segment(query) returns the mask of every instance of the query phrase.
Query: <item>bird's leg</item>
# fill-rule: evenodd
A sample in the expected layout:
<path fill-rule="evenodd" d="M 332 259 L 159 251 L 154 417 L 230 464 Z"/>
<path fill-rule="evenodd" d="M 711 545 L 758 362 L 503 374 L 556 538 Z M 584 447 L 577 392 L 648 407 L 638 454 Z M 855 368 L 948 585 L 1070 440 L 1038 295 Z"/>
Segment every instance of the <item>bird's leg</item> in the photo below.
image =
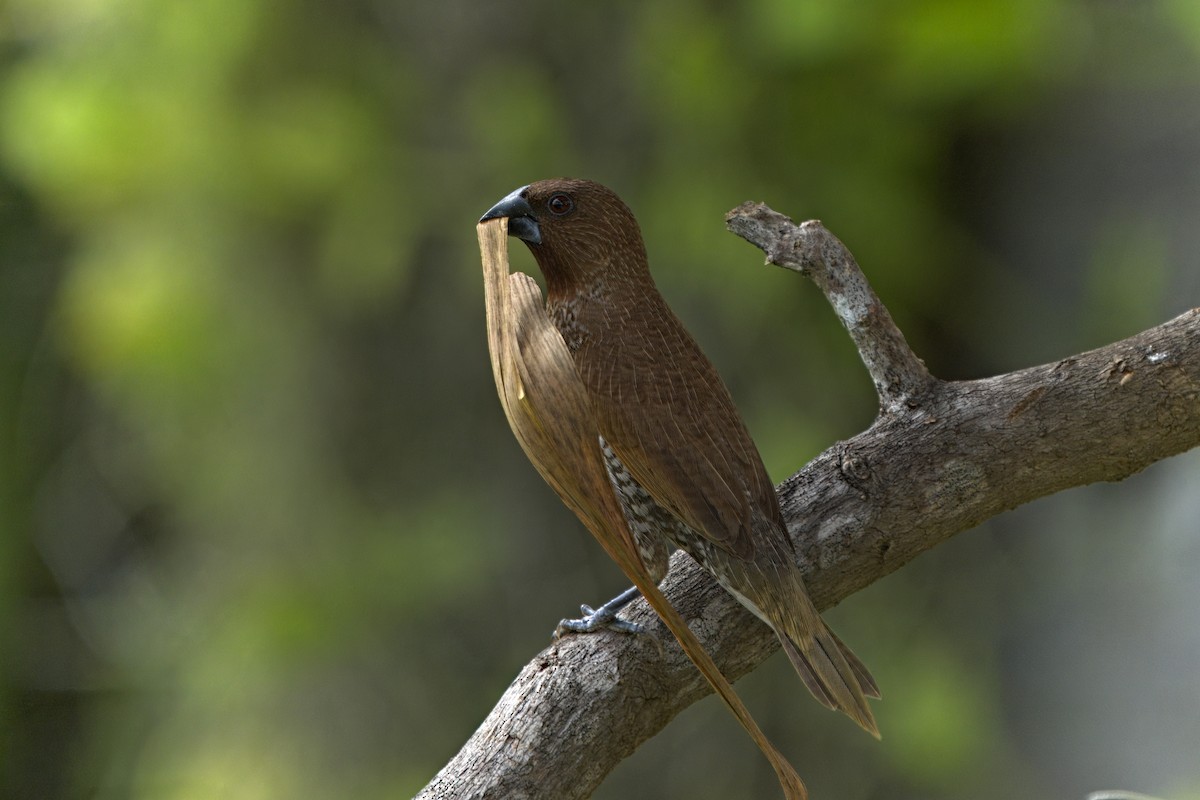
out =
<path fill-rule="evenodd" d="M 641 593 L 636 587 L 630 587 L 597 609 L 581 604 L 581 611 L 585 616 L 580 619 L 565 619 L 560 622 L 553 635 L 556 639 L 567 633 L 589 633 L 605 628 L 624 633 L 639 634 L 646 632 L 643 626 L 617 617 L 618 612 Z"/>

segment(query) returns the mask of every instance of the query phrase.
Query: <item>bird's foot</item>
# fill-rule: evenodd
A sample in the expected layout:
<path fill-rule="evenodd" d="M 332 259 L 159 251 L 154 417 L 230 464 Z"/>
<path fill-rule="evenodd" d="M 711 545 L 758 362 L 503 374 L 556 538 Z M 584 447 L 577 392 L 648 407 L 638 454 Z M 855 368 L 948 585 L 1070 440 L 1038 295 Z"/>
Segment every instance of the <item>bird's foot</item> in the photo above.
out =
<path fill-rule="evenodd" d="M 619 617 L 616 610 L 608 611 L 606 605 L 597 610 L 585 604 L 580 606 L 583 617 L 579 619 L 562 619 L 554 631 L 555 640 L 569 633 L 590 633 L 603 629 L 607 629 L 623 633 L 636 634 L 646 633 L 644 626 Z"/>
<path fill-rule="evenodd" d="M 639 594 L 637 587 L 632 587 L 595 610 L 586 604 L 580 607 L 584 616 L 580 619 L 562 619 L 555 630 L 553 638 L 557 639 L 569 633 L 590 633 L 603 629 L 607 629 L 629 634 L 646 634 L 645 626 L 620 618 L 617 613 Z"/>

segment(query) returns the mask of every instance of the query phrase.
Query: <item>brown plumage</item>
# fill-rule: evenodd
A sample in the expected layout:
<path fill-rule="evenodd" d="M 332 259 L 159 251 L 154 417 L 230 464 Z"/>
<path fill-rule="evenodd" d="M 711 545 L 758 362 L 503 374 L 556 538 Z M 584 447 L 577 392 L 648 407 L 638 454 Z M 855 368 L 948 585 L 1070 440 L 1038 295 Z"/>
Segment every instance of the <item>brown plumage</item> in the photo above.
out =
<path fill-rule="evenodd" d="M 610 478 L 646 567 L 656 582 L 665 573 L 668 551 L 682 547 L 748 608 L 774 629 L 803 682 L 821 703 L 844 712 L 875 737 L 878 731 L 866 697 L 880 695 L 868 671 L 826 626 L 806 593 L 773 487 L 753 441 L 716 370 L 659 294 L 650 274 L 640 230 L 631 212 L 612 191 L 591 181 L 557 179 L 533 183 L 510 194 L 483 218 L 509 217 L 509 233 L 525 240 L 546 280 L 548 312 L 565 341 L 586 394 Z"/>

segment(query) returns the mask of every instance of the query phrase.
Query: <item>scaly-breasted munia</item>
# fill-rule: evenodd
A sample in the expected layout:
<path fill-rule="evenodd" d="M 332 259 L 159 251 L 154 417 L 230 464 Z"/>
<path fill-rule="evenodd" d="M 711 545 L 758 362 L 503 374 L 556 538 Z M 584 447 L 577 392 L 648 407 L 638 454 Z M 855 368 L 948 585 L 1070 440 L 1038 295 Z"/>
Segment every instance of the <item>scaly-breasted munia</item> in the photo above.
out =
<path fill-rule="evenodd" d="M 670 551 L 681 547 L 716 578 L 725 589 L 774 630 L 791 662 L 814 697 L 828 707 L 841 710 L 874 736 L 879 733 L 866 698 L 880 695 L 868 670 L 825 624 L 807 594 L 773 486 L 754 443 L 717 371 L 662 298 L 651 276 L 640 229 L 630 210 L 610 189 L 588 180 L 555 179 L 536 182 L 512 192 L 484 215 L 483 220 L 507 217 L 510 234 L 526 242 L 546 280 L 548 313 L 566 343 L 587 396 L 605 466 L 645 566 L 656 582 L 665 574 Z"/>

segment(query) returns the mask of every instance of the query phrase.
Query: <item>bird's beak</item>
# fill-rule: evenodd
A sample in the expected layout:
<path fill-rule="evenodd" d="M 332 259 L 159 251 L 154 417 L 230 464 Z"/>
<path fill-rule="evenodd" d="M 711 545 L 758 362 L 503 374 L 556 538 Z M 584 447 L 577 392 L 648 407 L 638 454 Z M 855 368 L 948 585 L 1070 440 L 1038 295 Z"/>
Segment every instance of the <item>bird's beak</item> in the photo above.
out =
<path fill-rule="evenodd" d="M 513 191 L 484 214 L 479 221 L 483 222 L 488 220 L 507 217 L 509 220 L 508 233 L 530 244 L 540 244 L 542 240 L 540 228 L 533 214 L 533 210 L 524 194 L 528 186 L 523 186 Z"/>

